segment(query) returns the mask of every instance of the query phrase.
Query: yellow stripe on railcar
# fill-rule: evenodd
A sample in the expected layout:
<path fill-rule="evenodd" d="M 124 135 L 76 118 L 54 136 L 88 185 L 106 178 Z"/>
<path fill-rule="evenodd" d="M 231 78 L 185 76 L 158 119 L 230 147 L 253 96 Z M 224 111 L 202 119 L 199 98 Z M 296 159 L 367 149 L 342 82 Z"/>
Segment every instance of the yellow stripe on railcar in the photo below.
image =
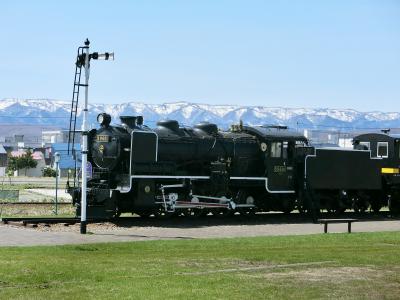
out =
<path fill-rule="evenodd" d="M 382 168 L 381 171 L 382 174 L 399 174 L 399 168 Z"/>

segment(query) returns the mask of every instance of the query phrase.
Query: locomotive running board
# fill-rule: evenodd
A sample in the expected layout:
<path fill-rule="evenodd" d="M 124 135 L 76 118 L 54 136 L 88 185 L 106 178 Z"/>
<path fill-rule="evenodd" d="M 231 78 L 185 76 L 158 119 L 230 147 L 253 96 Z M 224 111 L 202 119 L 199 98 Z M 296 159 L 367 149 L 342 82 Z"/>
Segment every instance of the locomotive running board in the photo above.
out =
<path fill-rule="evenodd" d="M 261 181 L 265 180 L 265 186 L 266 190 L 268 193 L 277 194 L 292 194 L 297 192 L 294 190 L 272 190 L 269 188 L 268 181 L 268 177 L 230 177 L 231 180 L 254 180 Z"/>
<path fill-rule="evenodd" d="M 206 180 L 210 179 L 210 176 L 181 176 L 159 175 L 130 175 L 131 179 L 138 179 L 142 178 L 155 179 L 181 179 L 202 180 Z M 269 188 L 268 181 L 268 177 L 230 177 L 230 180 L 244 180 L 261 181 L 265 181 L 265 188 L 268 193 L 275 194 L 293 194 L 297 192 L 294 190 L 272 190 Z M 129 189 L 122 189 L 124 188 L 119 189 L 121 193 L 126 193 L 130 191 L 131 187 L 129 184 Z"/>

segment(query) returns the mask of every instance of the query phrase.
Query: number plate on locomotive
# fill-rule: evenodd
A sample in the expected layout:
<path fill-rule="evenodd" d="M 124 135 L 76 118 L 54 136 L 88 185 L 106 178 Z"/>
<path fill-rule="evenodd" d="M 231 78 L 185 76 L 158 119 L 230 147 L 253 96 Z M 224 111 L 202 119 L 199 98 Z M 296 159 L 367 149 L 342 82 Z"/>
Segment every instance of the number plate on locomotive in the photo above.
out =
<path fill-rule="evenodd" d="M 110 136 L 106 135 L 97 135 L 96 137 L 96 141 L 99 142 L 109 142 L 110 138 Z"/>
<path fill-rule="evenodd" d="M 278 165 L 279 166 L 274 166 L 274 172 L 277 173 L 282 173 L 286 172 L 287 168 L 286 170 L 286 166 L 282 166 Z"/>

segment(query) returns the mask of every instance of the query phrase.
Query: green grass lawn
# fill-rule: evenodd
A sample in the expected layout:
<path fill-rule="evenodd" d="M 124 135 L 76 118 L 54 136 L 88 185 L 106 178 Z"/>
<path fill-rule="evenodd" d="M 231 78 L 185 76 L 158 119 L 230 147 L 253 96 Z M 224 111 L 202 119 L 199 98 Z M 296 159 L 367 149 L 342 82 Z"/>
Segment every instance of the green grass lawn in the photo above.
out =
<path fill-rule="evenodd" d="M 400 299 L 400 232 L 385 233 L 322 234 L 320 235 L 203 240 L 177 240 L 46 247 L 0 248 L 0 299 L 183 299 L 384 299 Z"/>

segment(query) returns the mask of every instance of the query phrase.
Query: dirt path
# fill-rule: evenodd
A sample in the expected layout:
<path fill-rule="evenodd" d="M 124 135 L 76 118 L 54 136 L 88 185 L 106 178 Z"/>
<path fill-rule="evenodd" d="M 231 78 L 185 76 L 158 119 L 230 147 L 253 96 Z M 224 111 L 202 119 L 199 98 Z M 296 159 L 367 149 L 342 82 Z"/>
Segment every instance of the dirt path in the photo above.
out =
<path fill-rule="evenodd" d="M 59 225 L 50 228 L 46 227 L 41 227 L 34 229 L 4 225 L 0 225 L 0 246 L 17 246 L 50 245 L 75 244 L 88 243 L 111 242 L 168 239 L 185 239 L 235 237 L 272 236 L 281 235 L 321 234 L 323 231 L 323 225 L 310 223 L 270 224 L 265 224 L 201 225 L 186 225 L 168 224 L 153 226 L 145 226 L 127 225 L 120 227 L 110 223 L 103 224 L 89 224 L 88 231 L 91 234 L 83 235 L 79 234 L 79 224 L 67 227 Z M 396 231 L 400 231 L 400 221 L 373 221 L 353 223 L 353 232 Z M 346 232 L 347 228 L 347 224 L 331 224 L 329 227 L 329 232 Z"/>

